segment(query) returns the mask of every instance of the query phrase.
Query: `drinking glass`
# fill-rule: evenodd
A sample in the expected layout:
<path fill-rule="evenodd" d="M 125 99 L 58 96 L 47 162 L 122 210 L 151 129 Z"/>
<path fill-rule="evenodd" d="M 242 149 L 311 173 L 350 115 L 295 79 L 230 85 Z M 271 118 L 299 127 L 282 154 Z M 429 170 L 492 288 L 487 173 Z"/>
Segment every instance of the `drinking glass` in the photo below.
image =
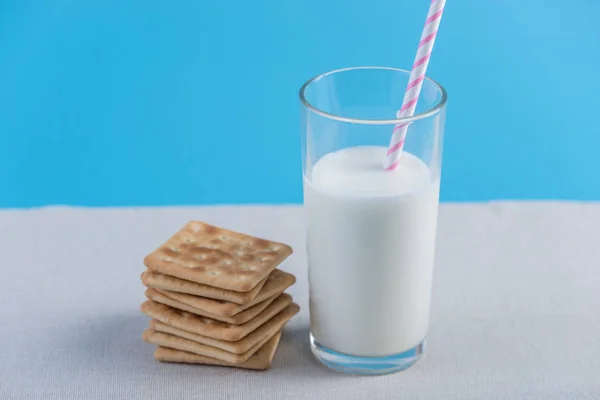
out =
<path fill-rule="evenodd" d="M 424 80 L 415 114 L 408 118 L 395 118 L 401 105 L 411 71 L 379 67 L 357 67 L 328 72 L 305 82 L 300 91 L 302 114 L 302 160 L 304 184 L 304 200 L 308 217 L 307 249 L 310 292 L 311 348 L 316 358 L 329 367 L 341 371 L 363 374 L 383 374 L 402 370 L 416 363 L 423 356 L 428 328 L 437 221 L 445 113 L 447 96 L 444 88 L 428 77 Z M 383 166 L 393 129 L 397 124 L 410 124 L 397 171 L 385 171 Z"/>

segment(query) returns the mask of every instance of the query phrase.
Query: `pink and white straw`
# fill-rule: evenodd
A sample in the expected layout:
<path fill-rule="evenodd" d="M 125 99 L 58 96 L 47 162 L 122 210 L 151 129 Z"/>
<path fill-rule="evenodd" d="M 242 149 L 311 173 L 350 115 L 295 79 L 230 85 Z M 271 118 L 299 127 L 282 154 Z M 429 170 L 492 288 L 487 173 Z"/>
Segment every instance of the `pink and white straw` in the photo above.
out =
<path fill-rule="evenodd" d="M 397 118 L 406 118 L 414 115 L 416 107 L 431 55 L 444 8 L 446 0 L 432 0 L 419 45 L 406 90 L 401 109 L 397 113 Z M 398 167 L 409 124 L 400 124 L 395 126 L 387 153 L 384 168 L 391 171 L 397 169 Z"/>

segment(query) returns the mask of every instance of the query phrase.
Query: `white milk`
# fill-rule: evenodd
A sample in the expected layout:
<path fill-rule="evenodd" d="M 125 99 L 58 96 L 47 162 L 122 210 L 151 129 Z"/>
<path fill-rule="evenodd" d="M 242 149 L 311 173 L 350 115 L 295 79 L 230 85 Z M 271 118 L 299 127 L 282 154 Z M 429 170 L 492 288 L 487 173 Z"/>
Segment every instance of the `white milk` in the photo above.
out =
<path fill-rule="evenodd" d="M 393 172 L 385 172 L 382 167 L 387 148 L 362 146 L 340 150 L 322 157 L 312 168 L 311 180 L 305 179 L 305 202 L 308 212 L 308 254 L 310 293 L 311 333 L 320 344 L 339 352 L 359 356 L 383 356 L 397 354 L 413 348 L 424 339 L 428 328 L 439 192 L 439 179 L 433 179 L 429 169 L 420 159 L 408 153 L 403 153 L 399 169 Z"/>

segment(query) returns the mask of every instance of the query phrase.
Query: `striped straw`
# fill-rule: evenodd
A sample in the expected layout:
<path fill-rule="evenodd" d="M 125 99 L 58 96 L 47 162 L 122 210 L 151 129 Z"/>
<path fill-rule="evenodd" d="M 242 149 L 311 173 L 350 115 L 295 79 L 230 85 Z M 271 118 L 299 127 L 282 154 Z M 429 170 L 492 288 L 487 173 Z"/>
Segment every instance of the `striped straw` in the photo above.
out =
<path fill-rule="evenodd" d="M 404 97 L 402 107 L 397 113 L 397 118 L 406 118 L 414 115 L 418 99 L 429 62 L 444 8 L 446 0 L 432 0 L 421 38 Z M 409 124 L 399 124 L 394 127 L 384 166 L 386 170 L 394 170 L 398 167 Z"/>

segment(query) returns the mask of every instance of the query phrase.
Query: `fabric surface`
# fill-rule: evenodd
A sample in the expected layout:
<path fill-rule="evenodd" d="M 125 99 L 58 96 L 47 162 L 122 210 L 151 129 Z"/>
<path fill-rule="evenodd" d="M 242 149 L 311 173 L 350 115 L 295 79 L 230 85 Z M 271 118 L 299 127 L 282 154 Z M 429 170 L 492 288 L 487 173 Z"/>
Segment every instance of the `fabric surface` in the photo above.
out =
<path fill-rule="evenodd" d="M 309 350 L 304 210 L 300 207 L 233 207 L 110 209 L 49 208 L 23 211 L 0 211 L 0 399 L 210 399 L 512 399 L 600 399 L 600 204 L 550 203 L 502 203 L 441 205 L 431 324 L 426 358 L 411 370 L 379 378 L 350 376 L 328 370 L 314 360 Z M 297 275 L 298 283 L 288 290 L 303 309 L 287 326 L 271 370 L 262 373 L 224 368 L 160 364 L 152 358 L 153 347 L 142 342 L 141 335 L 149 320 L 138 311 L 144 297 L 140 278 L 143 257 L 192 218 L 291 244 L 296 252 L 281 268 Z"/>

